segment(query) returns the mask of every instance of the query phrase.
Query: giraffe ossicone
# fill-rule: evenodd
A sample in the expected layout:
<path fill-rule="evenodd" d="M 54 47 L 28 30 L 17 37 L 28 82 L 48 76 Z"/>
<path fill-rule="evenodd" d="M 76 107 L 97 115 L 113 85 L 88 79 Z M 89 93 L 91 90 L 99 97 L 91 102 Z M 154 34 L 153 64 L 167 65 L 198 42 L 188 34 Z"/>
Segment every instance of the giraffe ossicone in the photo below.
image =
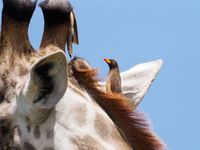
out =
<path fill-rule="evenodd" d="M 161 140 L 153 133 L 143 116 L 134 110 L 144 96 L 162 65 L 161 61 L 157 61 L 137 66 L 121 74 L 122 82 L 122 92 L 128 99 L 120 95 L 107 93 L 103 91 L 104 86 L 96 77 L 97 71 L 91 68 L 88 62 L 81 58 L 75 58 L 67 62 L 65 54 L 65 49 L 66 43 L 70 57 L 72 54 L 72 44 L 78 44 L 78 35 L 77 24 L 73 8 L 69 2 L 64 0 L 46 0 L 40 4 L 44 15 L 44 31 L 39 50 L 34 50 L 28 38 L 28 26 L 36 5 L 37 1 L 25 0 L 3 0 L 2 23 L 0 42 L 0 150 L 9 150 L 13 149 L 22 150 L 75 150 L 79 149 L 90 150 L 161 150 L 165 147 Z M 131 100 L 134 107 L 129 106 Z"/>

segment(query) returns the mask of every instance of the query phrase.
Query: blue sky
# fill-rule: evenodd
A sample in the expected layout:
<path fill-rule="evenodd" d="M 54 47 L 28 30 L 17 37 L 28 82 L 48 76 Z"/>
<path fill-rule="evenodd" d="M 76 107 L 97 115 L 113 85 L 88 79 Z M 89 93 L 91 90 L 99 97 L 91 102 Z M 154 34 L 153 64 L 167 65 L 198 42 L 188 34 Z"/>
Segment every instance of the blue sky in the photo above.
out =
<path fill-rule="evenodd" d="M 102 76 L 106 78 L 108 71 L 108 66 L 103 60 L 104 57 L 117 59 L 122 72 L 139 63 L 150 61 L 160 58 L 164 61 L 163 67 L 157 76 L 155 81 L 139 106 L 140 110 L 146 113 L 151 120 L 154 130 L 167 145 L 169 150 L 195 150 L 199 149 L 200 131 L 200 119 L 197 118 L 200 113 L 200 99 L 198 95 L 200 82 L 200 58 L 200 0 L 110 0 L 97 0 L 93 1 L 89 0 L 71 0 L 78 22 L 79 36 L 80 46 L 74 46 L 73 51 L 75 55 L 86 58 L 93 67 L 99 67 Z M 29 32 L 30 39 L 35 49 L 38 49 L 43 31 L 43 18 L 41 10 L 38 6 L 31 21 Z M 0 2 L 0 7 L 2 10 L 2 2 Z"/>

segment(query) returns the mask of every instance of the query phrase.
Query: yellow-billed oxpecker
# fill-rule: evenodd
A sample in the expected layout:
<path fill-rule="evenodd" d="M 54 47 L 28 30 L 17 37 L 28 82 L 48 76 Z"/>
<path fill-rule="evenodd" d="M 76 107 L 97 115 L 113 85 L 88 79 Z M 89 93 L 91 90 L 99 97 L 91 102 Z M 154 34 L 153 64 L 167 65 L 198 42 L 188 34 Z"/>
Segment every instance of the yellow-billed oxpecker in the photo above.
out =
<path fill-rule="evenodd" d="M 120 76 L 119 67 L 117 61 L 116 61 L 113 59 L 108 59 L 104 58 L 104 60 L 108 65 L 110 69 L 107 79 L 106 84 L 106 92 L 111 93 L 115 93 L 122 94 L 121 85 L 121 80 Z"/>

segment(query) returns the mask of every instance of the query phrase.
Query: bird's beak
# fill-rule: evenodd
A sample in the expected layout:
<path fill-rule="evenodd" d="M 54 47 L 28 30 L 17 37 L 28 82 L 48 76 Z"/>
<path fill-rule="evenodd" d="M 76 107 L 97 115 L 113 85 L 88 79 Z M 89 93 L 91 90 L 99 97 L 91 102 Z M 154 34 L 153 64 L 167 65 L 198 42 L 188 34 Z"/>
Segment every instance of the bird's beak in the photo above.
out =
<path fill-rule="evenodd" d="M 104 58 L 104 61 L 108 63 L 109 64 L 112 62 L 108 59 Z"/>

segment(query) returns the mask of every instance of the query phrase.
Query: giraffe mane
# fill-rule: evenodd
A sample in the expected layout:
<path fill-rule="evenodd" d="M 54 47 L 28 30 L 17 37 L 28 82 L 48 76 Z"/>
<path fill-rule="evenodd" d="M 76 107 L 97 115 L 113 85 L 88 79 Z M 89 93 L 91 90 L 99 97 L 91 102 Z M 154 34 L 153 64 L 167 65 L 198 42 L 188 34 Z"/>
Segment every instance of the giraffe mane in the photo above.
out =
<path fill-rule="evenodd" d="M 158 150 L 165 149 L 165 146 L 159 138 L 155 135 L 151 129 L 149 122 L 145 117 L 144 114 L 140 113 L 141 112 L 135 110 L 136 108 L 130 106 L 129 104 L 129 100 L 126 98 L 118 94 L 113 94 L 107 93 L 103 91 L 100 89 L 100 85 L 98 84 L 99 80 L 99 79 L 95 77 L 98 75 L 98 69 L 88 69 L 80 70 L 74 69 L 74 75 L 77 80 L 81 86 L 83 86 L 92 97 L 102 108 L 109 116 L 114 122 L 120 130 L 125 139 L 127 139 L 129 143 L 132 147 L 135 150 Z"/>

